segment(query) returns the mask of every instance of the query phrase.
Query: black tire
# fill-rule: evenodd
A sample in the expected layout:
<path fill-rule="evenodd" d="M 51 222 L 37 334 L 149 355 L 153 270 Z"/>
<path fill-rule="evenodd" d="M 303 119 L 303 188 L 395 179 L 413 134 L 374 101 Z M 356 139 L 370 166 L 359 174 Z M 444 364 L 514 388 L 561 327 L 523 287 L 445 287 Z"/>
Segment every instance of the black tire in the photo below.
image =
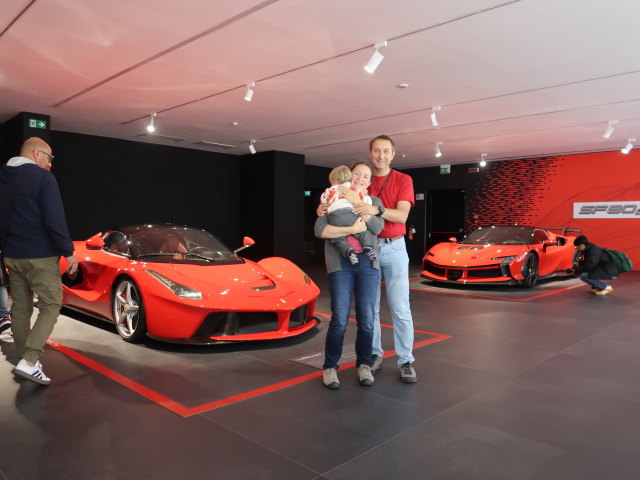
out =
<path fill-rule="evenodd" d="M 135 342 L 140 340 L 146 335 L 146 321 L 143 302 L 139 289 L 135 283 L 130 278 L 125 278 L 118 281 L 113 291 L 113 316 L 117 332 L 126 342 Z"/>
<path fill-rule="evenodd" d="M 525 288 L 530 288 L 534 286 L 537 282 L 539 276 L 538 267 L 538 258 L 534 253 L 529 253 L 525 259 L 523 264 L 522 271 L 523 279 L 520 284 Z"/>

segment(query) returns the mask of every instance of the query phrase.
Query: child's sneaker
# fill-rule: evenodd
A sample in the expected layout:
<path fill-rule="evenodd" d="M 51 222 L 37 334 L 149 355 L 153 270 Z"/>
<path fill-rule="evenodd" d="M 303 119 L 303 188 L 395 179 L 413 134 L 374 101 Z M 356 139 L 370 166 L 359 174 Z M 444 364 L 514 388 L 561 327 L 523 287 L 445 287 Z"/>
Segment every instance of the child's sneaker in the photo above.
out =
<path fill-rule="evenodd" d="M 350 248 L 345 254 L 347 258 L 348 258 L 352 265 L 354 265 L 358 264 L 358 258 L 353 248 Z"/>
<path fill-rule="evenodd" d="M 376 260 L 377 257 L 375 251 L 373 247 L 369 246 L 363 246 L 363 250 L 366 254 L 367 256 L 372 262 Z"/>

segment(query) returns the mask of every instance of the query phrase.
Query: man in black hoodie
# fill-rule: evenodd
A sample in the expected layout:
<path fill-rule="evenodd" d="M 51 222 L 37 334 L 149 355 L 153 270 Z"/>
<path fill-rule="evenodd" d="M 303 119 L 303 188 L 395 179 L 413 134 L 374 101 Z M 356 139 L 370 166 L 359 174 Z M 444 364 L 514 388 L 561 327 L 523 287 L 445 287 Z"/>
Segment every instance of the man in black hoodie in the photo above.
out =
<path fill-rule="evenodd" d="M 69 273 L 74 274 L 79 264 L 73 253 L 73 244 L 68 232 L 61 198 L 55 177 L 49 172 L 53 157 L 51 147 L 40 138 L 32 137 L 25 141 L 18 157 L 11 158 L 3 169 L 0 178 L 0 217 L 3 231 L 0 236 L 5 264 L 9 272 L 10 286 L 12 298 L 12 328 L 16 351 L 21 359 L 13 371 L 15 375 L 46 386 L 52 380 L 44 374 L 39 358 L 42 354 L 46 340 L 52 332 L 61 308 L 62 290 L 59 268 L 60 257 L 64 256 L 69 262 Z M 38 316 L 31 328 L 34 293 L 38 295 Z"/>
<path fill-rule="evenodd" d="M 613 288 L 601 281 L 616 278 L 619 274 L 611 258 L 601 247 L 589 242 L 586 236 L 580 235 L 574 240 L 574 244 L 578 250 L 582 252 L 583 256 L 583 260 L 578 264 L 574 265 L 576 275 L 584 282 L 591 286 L 593 294 L 602 295 L 606 295 L 613 291 Z"/>

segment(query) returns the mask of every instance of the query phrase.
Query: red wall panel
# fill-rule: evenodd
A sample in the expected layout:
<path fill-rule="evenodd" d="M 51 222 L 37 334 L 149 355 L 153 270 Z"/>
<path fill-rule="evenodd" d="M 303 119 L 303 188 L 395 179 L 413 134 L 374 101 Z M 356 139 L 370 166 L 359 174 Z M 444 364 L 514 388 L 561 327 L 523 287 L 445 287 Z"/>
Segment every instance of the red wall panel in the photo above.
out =
<path fill-rule="evenodd" d="M 483 176 L 472 190 L 466 214 L 466 221 L 470 231 L 479 226 L 513 224 L 547 227 L 568 227 L 577 228 L 593 242 L 601 246 L 623 251 L 629 255 L 634 263 L 634 270 L 640 269 L 640 214 L 635 218 L 573 219 L 573 202 L 606 202 L 623 201 L 640 205 L 640 150 L 635 150 L 625 156 L 620 151 L 531 159 L 513 160 L 489 164 Z"/>

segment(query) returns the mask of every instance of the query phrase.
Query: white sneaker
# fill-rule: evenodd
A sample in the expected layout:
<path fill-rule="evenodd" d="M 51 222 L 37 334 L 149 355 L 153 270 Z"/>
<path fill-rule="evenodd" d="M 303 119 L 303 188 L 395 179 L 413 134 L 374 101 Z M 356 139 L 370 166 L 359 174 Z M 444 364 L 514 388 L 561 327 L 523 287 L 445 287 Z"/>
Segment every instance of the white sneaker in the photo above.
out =
<path fill-rule="evenodd" d="M 51 379 L 45 375 L 42 369 L 42 364 L 38 360 L 33 367 L 28 365 L 27 360 L 21 359 L 17 366 L 12 370 L 13 374 L 32 381 L 39 384 L 44 385 L 48 385 L 51 383 Z"/>
<path fill-rule="evenodd" d="M 324 386 L 330 389 L 336 389 L 340 388 L 340 382 L 339 382 L 336 370 L 332 368 L 328 368 L 323 370 L 323 382 Z"/>
<path fill-rule="evenodd" d="M 374 382 L 374 378 L 369 365 L 361 364 L 357 370 L 357 374 L 360 385 L 365 386 L 371 386 Z"/>

